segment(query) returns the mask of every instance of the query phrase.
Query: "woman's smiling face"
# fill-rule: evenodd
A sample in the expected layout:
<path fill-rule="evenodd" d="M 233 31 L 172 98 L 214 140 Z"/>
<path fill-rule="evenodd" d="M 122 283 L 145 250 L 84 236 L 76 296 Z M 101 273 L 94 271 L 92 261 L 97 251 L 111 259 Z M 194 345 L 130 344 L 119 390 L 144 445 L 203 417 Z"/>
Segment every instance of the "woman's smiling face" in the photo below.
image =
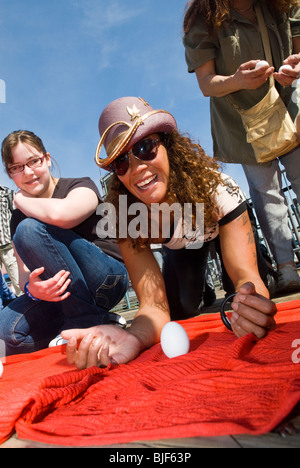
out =
<path fill-rule="evenodd" d="M 168 156 L 166 148 L 159 142 L 156 158 L 150 161 L 144 161 L 137 158 L 130 153 L 129 155 L 130 161 L 130 165 L 128 170 L 124 176 L 119 176 L 120 180 L 124 185 L 133 195 L 144 203 L 148 205 L 152 203 L 161 203 L 167 201 L 167 196 L 169 176 L 170 169 Z M 159 134 L 151 134 L 144 139 L 152 138 L 158 140 L 159 140 Z"/>

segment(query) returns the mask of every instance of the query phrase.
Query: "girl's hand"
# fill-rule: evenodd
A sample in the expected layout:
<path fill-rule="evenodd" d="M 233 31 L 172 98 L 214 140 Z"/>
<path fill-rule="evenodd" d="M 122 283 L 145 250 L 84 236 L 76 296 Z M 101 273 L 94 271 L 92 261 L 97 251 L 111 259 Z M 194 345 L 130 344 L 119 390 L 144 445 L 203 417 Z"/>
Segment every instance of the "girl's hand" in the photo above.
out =
<path fill-rule="evenodd" d="M 50 302 L 59 302 L 65 300 L 70 294 L 70 292 L 66 292 L 66 288 L 67 289 L 71 281 L 68 277 L 70 272 L 63 270 L 59 272 L 53 277 L 46 280 L 41 280 L 40 276 L 44 271 L 44 267 L 40 267 L 32 272 L 29 277 L 28 289 L 31 294 L 38 299 Z"/>
<path fill-rule="evenodd" d="M 21 207 L 23 203 L 28 203 L 28 198 L 33 198 L 28 193 L 22 190 L 18 190 L 14 195 L 14 202 L 16 207 L 19 208 Z"/>
<path fill-rule="evenodd" d="M 140 354 L 142 347 L 140 340 L 128 331 L 113 325 L 100 325 L 86 329 L 82 329 L 64 330 L 61 334 L 64 339 L 69 340 L 66 349 L 67 359 L 70 364 L 74 364 L 80 370 L 94 366 L 105 367 L 109 364 L 124 364 L 134 359 Z M 79 346 L 77 350 L 77 340 L 82 340 Z"/>
<path fill-rule="evenodd" d="M 241 337 L 249 333 L 253 333 L 259 339 L 267 335 L 268 331 L 275 329 L 276 324 L 274 317 L 277 312 L 275 303 L 261 295 L 256 293 L 254 284 L 249 282 L 241 286 L 232 303 L 233 315 L 232 313 L 231 321 L 232 329 L 237 337 Z"/>

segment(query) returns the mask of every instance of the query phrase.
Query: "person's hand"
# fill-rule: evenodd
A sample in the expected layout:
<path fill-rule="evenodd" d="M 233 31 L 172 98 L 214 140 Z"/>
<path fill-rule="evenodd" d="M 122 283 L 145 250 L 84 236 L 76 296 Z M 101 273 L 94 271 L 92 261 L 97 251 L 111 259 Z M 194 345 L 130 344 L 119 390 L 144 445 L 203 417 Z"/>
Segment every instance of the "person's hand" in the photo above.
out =
<path fill-rule="evenodd" d="M 267 335 L 268 331 L 272 330 L 276 327 L 276 323 L 274 317 L 277 312 L 275 304 L 270 300 L 257 293 L 256 292 L 254 284 L 249 282 L 241 286 L 234 299 L 231 305 L 233 312 L 231 319 L 231 325 L 234 332 L 237 337 L 241 337 L 249 333 L 253 333 L 256 337 L 260 339 Z"/>
<path fill-rule="evenodd" d="M 300 54 L 293 54 L 286 59 L 284 60 L 283 65 L 291 65 L 289 66 L 293 69 L 285 69 L 283 72 L 279 73 L 278 72 L 274 73 L 274 78 L 283 86 L 291 86 L 296 79 L 297 81 L 300 77 Z"/>
<path fill-rule="evenodd" d="M 46 280 L 41 280 L 40 276 L 44 271 L 44 266 L 36 269 L 30 274 L 29 279 L 28 290 L 35 298 L 46 301 L 51 302 L 59 302 L 65 300 L 71 293 L 66 291 L 71 281 L 68 277 L 70 274 L 70 272 L 63 270 L 59 272 L 53 277 Z"/>
<path fill-rule="evenodd" d="M 61 332 L 62 337 L 68 341 L 66 348 L 66 353 L 68 362 L 75 365 L 80 370 L 94 366 L 105 367 L 109 364 L 124 364 L 134 359 L 140 354 L 142 347 L 140 340 L 128 331 L 114 325 L 100 325 L 86 329 L 81 329 L 65 330 Z M 77 350 L 78 340 L 82 340 L 81 341 Z"/>
<path fill-rule="evenodd" d="M 238 84 L 239 89 L 247 89 L 251 90 L 256 89 L 263 85 L 267 81 L 274 71 L 274 67 L 267 66 L 267 64 L 257 69 L 255 67 L 259 60 L 251 60 L 251 61 L 241 64 L 235 74 L 233 75 Z"/>
<path fill-rule="evenodd" d="M 14 193 L 14 201 L 16 208 L 19 208 L 24 202 L 28 203 L 28 200 L 25 199 L 32 198 L 28 193 L 23 190 L 18 190 L 18 191 Z"/>

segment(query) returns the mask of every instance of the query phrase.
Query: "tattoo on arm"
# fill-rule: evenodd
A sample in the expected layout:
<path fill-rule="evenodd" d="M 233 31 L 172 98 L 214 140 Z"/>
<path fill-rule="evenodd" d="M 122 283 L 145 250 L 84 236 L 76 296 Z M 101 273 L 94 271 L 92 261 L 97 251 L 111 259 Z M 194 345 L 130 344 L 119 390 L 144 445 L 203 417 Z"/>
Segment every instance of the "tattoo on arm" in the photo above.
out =
<path fill-rule="evenodd" d="M 249 218 L 247 212 L 244 212 L 244 213 L 240 215 L 237 219 L 238 220 L 242 220 L 243 226 L 246 225 L 249 220 Z"/>
<path fill-rule="evenodd" d="M 255 242 L 253 233 L 252 229 L 247 233 L 248 239 L 248 244 L 253 244 Z"/>

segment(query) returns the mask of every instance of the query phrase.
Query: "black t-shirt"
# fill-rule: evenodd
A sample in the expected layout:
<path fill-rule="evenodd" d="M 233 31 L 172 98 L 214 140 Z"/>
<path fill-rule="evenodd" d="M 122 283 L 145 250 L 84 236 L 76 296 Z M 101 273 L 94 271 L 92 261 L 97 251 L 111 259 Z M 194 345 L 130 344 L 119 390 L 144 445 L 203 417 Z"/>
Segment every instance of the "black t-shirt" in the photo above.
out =
<path fill-rule="evenodd" d="M 75 232 L 83 238 L 97 245 L 104 252 L 114 258 L 122 262 L 123 260 L 118 246 L 116 240 L 107 238 L 108 239 L 99 239 L 96 232 L 96 227 L 102 216 L 97 215 L 95 211 L 92 215 L 80 224 L 72 229 Z M 60 178 L 58 181 L 52 196 L 52 198 L 63 199 L 75 188 L 84 187 L 89 188 L 95 192 L 99 200 L 99 204 L 104 202 L 103 201 L 98 189 L 94 182 L 89 177 L 85 177 L 81 178 Z M 13 211 L 11 221 L 11 236 L 13 237 L 19 223 L 27 217 L 19 210 L 17 209 Z"/>

